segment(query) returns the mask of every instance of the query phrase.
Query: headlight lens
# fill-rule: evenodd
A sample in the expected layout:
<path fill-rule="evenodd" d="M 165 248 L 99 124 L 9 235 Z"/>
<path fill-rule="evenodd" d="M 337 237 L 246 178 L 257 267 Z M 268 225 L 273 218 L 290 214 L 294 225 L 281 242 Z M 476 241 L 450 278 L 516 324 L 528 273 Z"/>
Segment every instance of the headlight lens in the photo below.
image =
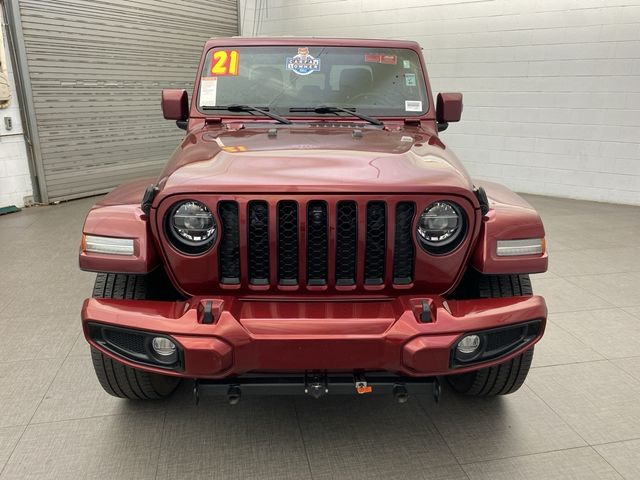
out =
<path fill-rule="evenodd" d="M 170 209 L 168 220 L 168 225 L 170 232 L 174 239 L 179 241 L 179 247 L 189 253 L 198 253 L 209 247 L 215 238 L 216 230 L 216 223 L 210 210 L 203 203 L 193 200 L 189 200 L 175 205 Z M 182 246 L 191 247 L 186 249 Z"/>
<path fill-rule="evenodd" d="M 431 204 L 424 210 L 418 222 L 417 231 L 419 240 L 429 251 L 429 247 L 440 249 L 447 246 L 453 249 L 461 238 L 464 230 L 464 217 L 459 206 L 451 202 L 445 201 L 439 201 Z M 432 253 L 444 253 L 435 251 Z"/>

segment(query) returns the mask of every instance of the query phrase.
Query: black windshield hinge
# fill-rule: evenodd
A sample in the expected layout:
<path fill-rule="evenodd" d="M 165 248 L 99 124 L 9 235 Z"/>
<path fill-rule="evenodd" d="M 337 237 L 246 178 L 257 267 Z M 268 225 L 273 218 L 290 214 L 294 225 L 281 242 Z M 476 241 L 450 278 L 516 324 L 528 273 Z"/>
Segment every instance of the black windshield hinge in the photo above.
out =
<path fill-rule="evenodd" d="M 142 201 L 141 206 L 141 210 L 147 215 L 149 215 L 152 205 L 154 199 L 158 191 L 158 187 L 155 185 L 149 185 L 146 189 Z"/>

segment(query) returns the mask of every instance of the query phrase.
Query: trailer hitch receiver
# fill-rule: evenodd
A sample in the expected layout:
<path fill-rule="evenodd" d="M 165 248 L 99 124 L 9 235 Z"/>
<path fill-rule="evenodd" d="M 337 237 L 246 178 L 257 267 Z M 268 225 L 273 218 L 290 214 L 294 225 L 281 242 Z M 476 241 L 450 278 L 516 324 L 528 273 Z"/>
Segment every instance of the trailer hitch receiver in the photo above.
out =
<path fill-rule="evenodd" d="M 304 392 L 309 395 L 317 399 L 330 392 L 329 391 L 327 381 L 327 377 L 325 373 L 306 373 L 305 376 L 305 387 Z"/>

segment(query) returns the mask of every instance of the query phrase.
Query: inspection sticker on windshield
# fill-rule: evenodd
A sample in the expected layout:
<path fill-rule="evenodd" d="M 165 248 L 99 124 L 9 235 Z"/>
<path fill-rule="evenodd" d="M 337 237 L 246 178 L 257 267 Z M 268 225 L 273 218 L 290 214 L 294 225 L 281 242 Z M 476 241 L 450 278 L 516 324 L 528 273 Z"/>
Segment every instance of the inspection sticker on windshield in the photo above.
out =
<path fill-rule="evenodd" d="M 410 100 L 406 100 L 405 103 L 405 111 L 412 111 L 421 112 L 422 110 L 422 101 Z"/>
<path fill-rule="evenodd" d="M 405 85 L 408 86 L 415 87 L 416 85 L 416 78 L 415 74 L 409 73 L 405 73 L 404 75 L 405 81 Z"/>
<path fill-rule="evenodd" d="M 298 47 L 298 54 L 292 57 L 287 57 L 285 63 L 286 69 L 294 72 L 299 75 L 307 75 L 320 70 L 320 59 L 317 59 L 310 55 L 308 47 Z"/>
<path fill-rule="evenodd" d="M 202 77 L 200 85 L 200 97 L 199 101 L 201 106 L 216 106 L 217 88 L 217 77 Z"/>

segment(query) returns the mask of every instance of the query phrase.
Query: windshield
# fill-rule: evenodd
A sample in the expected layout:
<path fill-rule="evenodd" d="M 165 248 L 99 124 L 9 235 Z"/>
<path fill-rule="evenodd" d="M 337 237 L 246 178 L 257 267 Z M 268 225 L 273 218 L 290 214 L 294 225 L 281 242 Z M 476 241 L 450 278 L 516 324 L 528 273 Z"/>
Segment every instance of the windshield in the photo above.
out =
<path fill-rule="evenodd" d="M 411 49 L 343 47 L 247 46 L 214 48 L 207 53 L 203 69 L 198 96 L 198 108 L 205 111 L 207 107 L 226 107 L 232 105 L 250 105 L 288 116 L 290 109 L 311 108 L 321 106 L 336 106 L 353 109 L 360 113 L 376 116 L 420 116 L 428 110 L 428 98 L 418 54 Z M 231 115 L 248 115 L 247 111 L 232 111 Z M 307 111 L 303 116 L 312 115 L 322 116 L 320 112 Z"/>

